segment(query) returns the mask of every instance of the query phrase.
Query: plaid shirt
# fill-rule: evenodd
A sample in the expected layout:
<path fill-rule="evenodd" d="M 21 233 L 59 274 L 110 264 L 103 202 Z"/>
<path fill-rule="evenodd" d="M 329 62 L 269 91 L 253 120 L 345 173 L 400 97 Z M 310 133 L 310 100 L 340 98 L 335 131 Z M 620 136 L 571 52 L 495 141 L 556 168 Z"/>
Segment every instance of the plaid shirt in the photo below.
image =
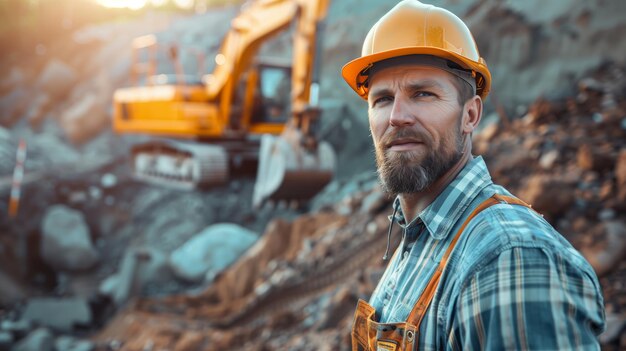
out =
<path fill-rule="evenodd" d="M 420 327 L 419 350 L 503 350 L 520 349 L 547 350 L 600 349 L 596 337 L 605 329 L 603 296 L 596 275 L 586 260 L 551 226 L 539 215 L 527 208 L 519 205 L 499 204 L 485 210 L 472 220 L 459 240 L 443 273 L 440 284 Z M 396 219 L 404 230 L 402 241 L 369 302 L 376 310 L 380 322 L 400 322 L 405 320 L 427 284 L 450 242 L 465 219 L 477 205 L 495 193 L 510 195 L 504 188 L 493 184 L 485 164 L 480 156 L 470 161 L 451 184 L 424 210 L 408 225 L 400 212 Z M 400 202 L 396 199 L 394 206 L 398 207 Z"/>

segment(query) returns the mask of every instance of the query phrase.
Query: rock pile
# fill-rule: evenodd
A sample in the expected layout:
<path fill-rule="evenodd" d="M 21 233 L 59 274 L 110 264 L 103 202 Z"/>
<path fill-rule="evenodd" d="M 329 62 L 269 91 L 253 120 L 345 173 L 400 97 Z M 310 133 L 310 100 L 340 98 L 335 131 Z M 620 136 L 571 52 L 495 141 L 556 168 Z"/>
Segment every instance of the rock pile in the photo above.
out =
<path fill-rule="evenodd" d="M 626 152 L 626 112 L 624 68 L 608 62 L 591 75 L 579 81 L 577 95 L 562 100 L 554 101 L 538 100 L 523 115 L 507 124 L 492 125 L 475 138 L 477 153 L 483 153 L 494 178 L 517 194 L 552 221 L 560 232 L 590 257 L 594 247 L 607 242 L 586 234 L 592 232 L 603 233 L 601 237 L 612 238 L 616 255 L 623 255 L 626 238 L 619 234 L 612 235 L 611 232 L 620 232 L 624 225 L 626 205 L 623 182 L 624 174 L 623 156 Z M 600 276 L 622 260 L 620 256 L 611 259 L 591 260 Z"/>

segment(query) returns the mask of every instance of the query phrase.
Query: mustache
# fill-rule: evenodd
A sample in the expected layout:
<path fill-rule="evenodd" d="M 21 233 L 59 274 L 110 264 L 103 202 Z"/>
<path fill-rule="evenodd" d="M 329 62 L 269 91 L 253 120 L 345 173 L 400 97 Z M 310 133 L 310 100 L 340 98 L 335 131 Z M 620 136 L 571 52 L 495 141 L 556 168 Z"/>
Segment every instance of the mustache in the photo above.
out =
<path fill-rule="evenodd" d="M 430 138 L 428 134 L 417 129 L 407 127 L 398 129 L 394 128 L 382 136 L 380 143 L 384 148 L 388 148 L 392 146 L 394 142 L 401 139 L 412 140 L 423 143 L 428 144 L 430 143 Z"/>

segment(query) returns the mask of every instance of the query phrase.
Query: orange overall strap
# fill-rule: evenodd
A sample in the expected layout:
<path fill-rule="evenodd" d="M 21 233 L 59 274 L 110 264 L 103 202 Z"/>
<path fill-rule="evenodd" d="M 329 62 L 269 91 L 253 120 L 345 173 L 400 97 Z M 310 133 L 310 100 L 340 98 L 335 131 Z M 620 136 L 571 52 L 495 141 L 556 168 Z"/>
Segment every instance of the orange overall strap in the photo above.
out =
<path fill-rule="evenodd" d="M 506 203 L 524 206 L 530 208 L 530 206 L 521 200 L 514 197 L 496 194 L 479 204 L 465 221 L 449 245 L 431 279 L 417 302 L 408 317 L 407 322 L 416 326 L 418 331 L 421 323 L 421 322 L 429 305 L 433 298 L 440 281 L 441 275 L 448 261 L 449 257 L 462 233 L 471 220 L 482 211 L 487 208 L 500 203 Z"/>

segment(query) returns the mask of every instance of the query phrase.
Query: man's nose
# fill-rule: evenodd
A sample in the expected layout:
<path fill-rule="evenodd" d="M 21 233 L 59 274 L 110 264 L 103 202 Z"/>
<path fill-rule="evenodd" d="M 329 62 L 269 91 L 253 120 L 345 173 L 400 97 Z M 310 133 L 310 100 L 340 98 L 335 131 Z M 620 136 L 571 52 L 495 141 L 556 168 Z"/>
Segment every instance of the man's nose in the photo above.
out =
<path fill-rule="evenodd" d="M 402 101 L 402 99 L 396 98 L 394 100 L 389 122 L 393 126 L 398 127 L 405 126 L 409 126 L 415 124 L 416 119 L 406 101 Z"/>

